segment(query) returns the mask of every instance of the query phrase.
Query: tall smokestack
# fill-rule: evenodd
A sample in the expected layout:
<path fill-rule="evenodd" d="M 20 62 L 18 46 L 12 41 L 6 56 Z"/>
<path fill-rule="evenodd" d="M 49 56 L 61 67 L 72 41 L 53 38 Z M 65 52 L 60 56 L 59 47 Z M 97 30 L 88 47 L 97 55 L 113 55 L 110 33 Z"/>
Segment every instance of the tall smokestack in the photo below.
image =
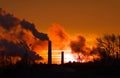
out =
<path fill-rule="evenodd" d="M 62 50 L 61 55 L 61 63 L 63 66 L 64 62 L 64 52 Z"/>
<path fill-rule="evenodd" d="M 48 64 L 51 65 L 52 63 L 52 52 L 51 47 L 52 49 L 51 45 L 52 46 L 50 39 L 48 42 Z"/>

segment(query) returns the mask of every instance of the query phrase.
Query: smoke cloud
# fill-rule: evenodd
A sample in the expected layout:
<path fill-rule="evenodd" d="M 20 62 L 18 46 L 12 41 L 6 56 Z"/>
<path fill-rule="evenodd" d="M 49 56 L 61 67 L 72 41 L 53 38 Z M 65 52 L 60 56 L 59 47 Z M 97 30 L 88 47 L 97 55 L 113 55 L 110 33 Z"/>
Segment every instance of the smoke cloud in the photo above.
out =
<path fill-rule="evenodd" d="M 19 25 L 24 29 L 31 31 L 32 33 L 35 37 L 40 39 L 41 40 L 48 40 L 49 39 L 47 35 L 48 34 L 41 33 L 36 30 L 35 25 L 25 20 L 20 21 L 19 19 L 8 13 L 7 13 L 0 8 L 0 26 L 7 30 L 9 30 L 13 28 L 14 26 L 15 28 Z"/>
<path fill-rule="evenodd" d="M 84 53 L 85 51 L 84 50 L 86 41 L 84 37 L 79 35 L 77 38 L 77 40 L 73 40 L 70 42 L 70 46 L 72 50 L 72 51 L 77 53 L 78 52 L 79 53 L 80 52 Z"/>
<path fill-rule="evenodd" d="M 49 29 L 49 33 L 50 39 L 51 39 L 53 43 L 51 44 L 53 44 L 53 48 L 56 49 L 63 50 L 67 48 L 68 48 L 68 46 L 70 38 L 69 36 L 60 25 L 56 24 L 52 24 L 52 25 Z M 58 48 L 58 46 L 59 46 L 59 47 Z"/>
<path fill-rule="evenodd" d="M 7 13 L 0 8 L 0 26 L 6 29 L 7 30 L 8 30 L 16 26 L 20 23 L 20 20 L 12 15 L 8 13 Z"/>
<path fill-rule="evenodd" d="M 30 50 L 26 43 L 25 42 L 23 43 L 24 42 L 18 43 L 8 42 L 7 40 L 4 39 L 0 40 L 0 47 L 2 47 L 2 50 L 0 52 L 5 52 L 1 54 L 4 54 L 6 56 L 13 56 L 14 57 L 19 56 L 23 58 L 25 57 L 23 56 L 27 53 L 29 57 L 29 59 L 30 59 L 37 58 L 42 59 L 42 57 L 37 55 L 35 52 L 30 51 Z M 33 58 L 31 58 L 31 57 L 32 57 Z"/>
<path fill-rule="evenodd" d="M 34 24 L 27 22 L 29 21 L 24 20 L 20 22 L 20 23 L 22 27 L 23 28 L 27 30 L 30 30 L 35 37 L 40 39 L 41 40 L 49 40 L 48 36 L 46 35 L 48 34 L 41 33 L 37 31 Z"/>
<path fill-rule="evenodd" d="M 94 59 L 99 58 L 99 53 L 98 50 L 96 50 L 96 48 L 89 47 L 89 45 L 88 45 L 89 41 L 87 41 L 87 39 L 83 35 L 77 35 L 77 36 L 75 36 L 75 40 L 74 37 L 71 36 L 62 28 L 63 27 L 57 24 L 54 24 L 49 28 L 49 36 L 50 36 L 50 40 L 52 40 L 52 45 L 53 45 L 53 48 L 52 49 L 54 50 L 55 49 L 56 50 L 57 49 L 57 50 L 61 50 L 62 51 L 62 50 L 69 50 L 69 52 L 67 52 L 65 51 L 66 57 L 65 57 L 66 59 L 65 60 L 68 62 L 68 60 L 66 60 L 66 59 L 73 59 L 74 58 L 74 61 L 78 61 L 78 62 L 89 62 L 89 61 L 94 61 Z M 67 57 L 67 53 L 69 54 L 71 54 L 71 58 L 68 57 L 68 58 L 66 58 Z M 73 61 L 73 60 L 70 60 L 70 61 Z M 72 58 L 72 56 L 74 57 Z"/>
<path fill-rule="evenodd" d="M 84 36 L 80 35 L 76 36 L 76 39 L 75 39 L 68 34 L 61 26 L 57 24 L 54 24 L 49 28 L 49 38 L 48 35 L 44 33 L 38 31 L 33 23 L 31 23 L 25 20 L 21 20 L 14 16 L 10 14 L 5 12 L 5 11 L 0 8 L 0 43 L 0 58 L 2 55 L 6 56 L 10 56 L 14 57 L 18 56 L 22 58 L 20 59 L 24 59 L 27 53 L 27 58 L 28 56 L 29 60 L 40 60 L 45 59 L 46 62 L 47 56 L 47 51 L 42 51 L 48 49 L 47 46 L 47 39 L 48 41 L 50 36 L 50 40 L 52 41 L 52 50 L 70 50 L 65 54 L 78 55 L 74 58 L 80 61 L 78 62 L 86 62 L 93 61 L 94 58 L 98 58 L 99 53 L 97 48 L 91 48 L 87 46 L 88 41 Z"/>
<path fill-rule="evenodd" d="M 0 8 L 0 31 L 1 29 L 0 34 L 0 54 L 5 54 L 5 56 L 11 56 L 13 57 L 18 56 L 22 58 L 23 58 L 27 50 L 29 57 L 29 59 L 34 60 L 32 59 L 37 60 L 42 60 L 43 58 L 39 55 L 37 54 L 41 54 L 37 52 L 36 48 L 40 49 L 38 50 L 40 51 L 45 48 L 46 48 L 47 43 L 45 42 L 50 39 L 48 38 L 47 34 L 37 31 L 37 28 L 36 30 L 35 25 L 25 20 L 21 20 L 14 16 L 10 14 L 5 12 L 5 11 Z M 22 45 L 21 43 L 22 41 Z M 26 47 L 28 48 L 25 48 Z M 3 52 L 5 53 L 2 53 Z"/>

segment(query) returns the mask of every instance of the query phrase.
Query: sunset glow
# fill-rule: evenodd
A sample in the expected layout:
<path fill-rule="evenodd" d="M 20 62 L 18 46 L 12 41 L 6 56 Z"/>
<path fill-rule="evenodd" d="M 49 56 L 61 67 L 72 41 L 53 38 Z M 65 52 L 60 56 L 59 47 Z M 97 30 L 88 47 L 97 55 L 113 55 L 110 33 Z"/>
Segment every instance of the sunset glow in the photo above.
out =
<path fill-rule="evenodd" d="M 0 9 L 2 19 L 6 22 L 1 22 L 1 28 L 0 26 L 1 31 L 0 34 L 1 44 L 5 44 L 0 46 L 4 47 L 6 48 L 1 48 L 2 53 L 4 50 L 6 53 L 10 51 L 7 51 L 11 48 L 12 48 L 11 53 L 8 53 L 11 57 L 17 56 L 21 57 L 21 60 L 24 60 L 25 57 L 28 57 L 27 53 L 28 55 L 29 53 L 29 58 L 30 62 L 34 62 L 41 63 L 39 62 L 46 63 L 48 62 L 48 49 L 49 49 L 48 45 L 48 41 L 51 40 L 52 46 L 51 45 L 52 53 L 52 64 L 61 64 L 61 53 L 63 50 L 64 54 L 64 63 L 73 62 L 78 62 L 83 63 L 92 61 L 99 57 L 95 57 L 91 58 L 91 57 L 96 55 L 99 56 L 99 53 L 95 53 L 97 52 L 91 54 L 91 52 L 93 49 L 93 47 L 96 47 L 95 39 L 97 38 L 97 35 L 92 34 L 88 35 L 77 34 L 77 35 L 72 36 L 66 32 L 66 31 L 61 25 L 54 23 L 48 28 L 48 35 L 43 33 L 38 32 L 34 24 L 27 22 L 29 21 L 23 20 L 19 20 L 18 18 L 11 15 L 7 15 L 7 13 L 6 12 L 2 12 L 2 9 Z M 8 19 L 9 17 L 11 20 L 11 21 Z M 14 27 L 9 27 L 12 25 Z M 17 50 L 14 49 L 15 46 Z M 18 50 L 18 53 L 15 52 Z M 9 20 L 10 22 L 10 23 L 8 22 Z M 13 20 L 15 21 L 12 21 Z M 7 24 L 4 24 L 5 23 Z M 7 49 L 8 47 L 8 50 Z"/>
<path fill-rule="evenodd" d="M 120 17 L 119 4 L 120 1 L 114 1 L 110 0 L 110 1 L 106 0 L 106 1 L 102 0 L 96 1 L 97 0 L 88 1 L 90 0 L 83 1 L 85 0 L 65 1 L 62 0 L 58 1 L 53 0 L 49 1 L 48 0 L 44 1 L 38 0 L 35 1 L 31 0 L 27 1 L 23 0 L 17 1 L 13 0 L 11 1 L 5 0 L 1 0 L 0 3 L 0 34 L 0 51 L 1 56 L 9 57 L 13 58 L 18 57 L 22 59 L 23 61 L 25 57 L 28 57 L 30 62 L 34 63 L 34 61 L 45 63 L 48 63 L 48 41 L 52 41 L 52 63 L 55 64 L 61 64 L 61 53 L 63 50 L 64 54 L 64 61 L 65 63 L 70 62 L 78 62 L 83 63 L 88 62 L 92 62 L 96 59 L 100 59 L 101 57 L 98 47 L 96 39 L 102 35 L 100 34 L 109 33 L 107 34 L 112 33 L 118 34 L 119 33 L 120 25 L 119 21 L 118 21 Z M 26 6 L 28 7 L 23 7 Z"/>
<path fill-rule="evenodd" d="M 120 0 L 0 0 L 0 78 L 120 78 Z"/>

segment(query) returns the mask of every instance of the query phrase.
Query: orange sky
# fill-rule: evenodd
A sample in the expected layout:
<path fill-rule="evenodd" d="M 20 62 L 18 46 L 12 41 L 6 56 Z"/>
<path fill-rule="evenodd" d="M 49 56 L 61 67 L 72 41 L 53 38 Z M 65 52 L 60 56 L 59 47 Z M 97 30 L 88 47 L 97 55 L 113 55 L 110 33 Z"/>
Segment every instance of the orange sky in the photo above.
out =
<path fill-rule="evenodd" d="M 92 33 L 96 34 L 111 33 L 120 33 L 119 28 L 120 30 L 120 21 L 119 23 L 120 17 L 120 0 L 0 0 L 0 7 L 9 12 L 22 19 L 24 18 L 25 19 L 31 22 L 35 23 L 35 24 L 39 30 L 40 31 L 48 33 L 48 28 L 54 23 L 60 24 L 69 34 L 73 35 L 77 33 L 91 34 Z"/>
<path fill-rule="evenodd" d="M 86 40 L 87 47 L 91 48 L 95 43 L 94 42 L 96 37 L 105 33 L 116 33 L 116 34 L 120 33 L 119 28 L 120 30 L 120 21 L 119 23 L 120 17 L 120 0 L 0 0 L 0 7 L 9 13 L 11 13 L 15 16 L 21 19 L 25 19 L 35 24 L 37 29 L 42 32 L 48 33 L 50 37 L 51 39 L 51 37 L 48 30 L 50 29 L 53 24 L 57 24 L 61 26 L 60 27 L 64 29 L 66 33 L 72 37 L 73 40 L 74 38 L 76 35 L 81 34 L 85 36 Z M 69 59 L 74 60 L 71 58 L 72 56 L 67 55 L 67 52 L 65 57 L 67 62 L 68 61 L 70 61 L 66 59 Z M 61 53 L 57 52 L 58 54 L 55 54 L 56 52 L 53 52 L 53 55 L 58 55 L 59 58 L 59 63 L 60 61 L 60 54 Z M 44 54 L 46 58 L 44 59 L 47 59 L 46 53 L 45 55 L 43 52 L 43 56 Z M 57 49 L 57 50 L 61 52 L 61 49 Z M 67 50 L 69 50 L 64 47 L 63 49 Z M 54 44 L 53 42 L 53 47 L 55 47 Z M 70 52 L 71 51 L 68 51 L 68 55 Z M 55 60 L 55 62 L 58 61 L 58 60 Z M 61 45 L 61 41 L 57 41 L 60 42 Z M 54 36 L 53 33 L 52 35 Z M 57 40 L 59 39 L 54 39 Z M 66 46 L 65 44 L 64 46 Z"/>

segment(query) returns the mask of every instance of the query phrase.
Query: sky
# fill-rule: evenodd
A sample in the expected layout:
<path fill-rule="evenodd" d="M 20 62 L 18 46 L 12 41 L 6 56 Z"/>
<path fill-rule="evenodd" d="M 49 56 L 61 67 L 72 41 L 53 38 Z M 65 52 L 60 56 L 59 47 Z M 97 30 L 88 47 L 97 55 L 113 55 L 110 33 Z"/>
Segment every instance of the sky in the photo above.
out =
<path fill-rule="evenodd" d="M 120 30 L 120 0 L 0 0 L 0 7 L 10 13 L 20 18 L 21 19 L 25 19 L 35 24 L 37 29 L 42 32 L 43 32 L 47 33 L 50 26 L 55 23 L 61 25 L 67 32 L 68 33 L 72 35 L 80 33 L 87 34 L 91 34 L 91 33 L 95 34 L 114 33 L 120 33 L 119 28 Z"/>
<path fill-rule="evenodd" d="M 53 55 L 56 55 L 59 59 L 56 60 L 56 56 L 54 61 L 53 62 L 59 61 L 60 63 L 60 53 L 62 50 L 67 51 L 69 51 L 64 53 L 66 53 L 65 56 L 66 61 L 74 61 L 73 57 L 71 56 L 71 52 L 74 52 L 70 45 L 73 45 L 73 48 L 76 44 L 76 47 L 80 49 L 81 48 L 80 44 L 84 44 L 85 51 L 88 52 L 86 51 L 90 52 L 95 45 L 96 37 L 98 36 L 106 33 L 109 34 L 113 33 L 118 34 L 120 33 L 119 28 L 120 30 L 120 0 L 0 0 L 0 7 L 8 13 L 12 14 L 22 20 L 23 19 L 24 19 L 32 23 L 34 23 L 38 31 L 43 32 L 48 34 L 51 41 L 52 41 L 53 51 Z M 29 42 L 31 43 L 32 42 L 31 39 L 33 40 L 33 44 L 37 45 L 33 47 L 35 47 L 35 52 L 39 52 L 37 53 L 46 59 L 47 59 L 46 54 L 47 56 L 47 52 L 46 50 L 42 52 L 41 48 L 39 47 L 44 46 L 40 43 L 36 44 L 37 41 L 34 43 L 34 39 L 32 39 L 31 34 L 28 33 L 30 32 L 27 32 L 25 38 L 26 41 L 27 37 L 26 39 L 27 36 L 29 37 L 28 44 Z M 86 58 L 81 55 L 84 61 L 85 60 L 91 58 L 91 57 Z M 8 32 L 5 36 L 8 34 L 9 36 L 9 33 Z M 42 56 L 42 53 L 44 55 L 46 56 Z M 86 36 L 86 34 L 88 35 L 90 36 Z M 89 50 L 87 49 L 85 48 L 89 48 Z M 35 29 L 30 29 L 33 30 Z M 75 39 L 74 37 L 75 34 Z"/>

